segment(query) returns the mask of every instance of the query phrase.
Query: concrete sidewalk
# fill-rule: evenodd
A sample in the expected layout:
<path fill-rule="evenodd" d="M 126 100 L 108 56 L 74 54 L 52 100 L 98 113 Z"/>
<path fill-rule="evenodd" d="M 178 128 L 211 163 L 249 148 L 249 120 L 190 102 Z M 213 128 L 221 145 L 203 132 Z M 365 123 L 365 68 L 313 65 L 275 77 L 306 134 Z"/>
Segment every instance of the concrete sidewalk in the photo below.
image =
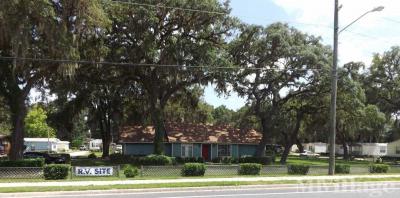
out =
<path fill-rule="evenodd" d="M 400 178 L 399 174 L 395 175 L 356 175 L 334 176 L 297 176 L 275 177 L 245 177 L 223 178 L 200 178 L 168 179 L 146 180 L 125 180 L 103 181 L 63 181 L 41 182 L 31 182 L 9 183 L 0 183 L 0 188 L 21 187 L 37 187 L 60 186 L 93 186 L 116 185 L 127 185 L 150 184 L 175 183 L 185 183 L 208 182 L 250 182 L 263 181 L 267 182 L 282 181 L 299 181 L 297 182 L 315 180 L 322 182 L 332 180 L 343 180 L 366 179 L 373 179 L 396 178 Z"/>

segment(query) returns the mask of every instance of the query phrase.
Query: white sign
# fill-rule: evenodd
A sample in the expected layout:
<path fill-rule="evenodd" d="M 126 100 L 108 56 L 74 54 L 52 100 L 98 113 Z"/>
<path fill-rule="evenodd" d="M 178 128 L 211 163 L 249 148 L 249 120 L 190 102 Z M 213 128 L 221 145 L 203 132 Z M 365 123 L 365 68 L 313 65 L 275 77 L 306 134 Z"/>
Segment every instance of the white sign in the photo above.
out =
<path fill-rule="evenodd" d="M 113 174 L 113 167 L 75 167 L 75 175 L 78 176 L 112 176 Z"/>

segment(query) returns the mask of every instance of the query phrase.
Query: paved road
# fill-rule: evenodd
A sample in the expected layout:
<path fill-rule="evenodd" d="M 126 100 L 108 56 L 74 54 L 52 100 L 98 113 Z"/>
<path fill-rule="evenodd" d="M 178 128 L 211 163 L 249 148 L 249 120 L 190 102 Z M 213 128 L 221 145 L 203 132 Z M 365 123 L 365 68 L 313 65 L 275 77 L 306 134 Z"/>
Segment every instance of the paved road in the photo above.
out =
<path fill-rule="evenodd" d="M 285 198 L 318 198 L 322 197 L 327 198 L 367 198 L 369 197 L 398 198 L 400 193 L 400 183 L 396 182 L 380 182 L 376 183 L 363 183 L 341 184 L 332 185 L 328 184 L 300 185 L 251 186 L 231 187 L 219 187 L 197 188 L 173 189 L 158 189 L 136 190 L 124 190 L 102 191 L 78 192 L 44 193 L 31 193 L 9 194 L 0 194 L 0 197 L 21 197 L 44 198 L 56 197 L 75 198 L 89 197 L 98 198 L 129 198 L 133 197 L 138 198 L 205 198 L 218 197 L 222 198 L 226 197 L 231 198 L 253 197 L 255 198 L 262 197 Z"/>

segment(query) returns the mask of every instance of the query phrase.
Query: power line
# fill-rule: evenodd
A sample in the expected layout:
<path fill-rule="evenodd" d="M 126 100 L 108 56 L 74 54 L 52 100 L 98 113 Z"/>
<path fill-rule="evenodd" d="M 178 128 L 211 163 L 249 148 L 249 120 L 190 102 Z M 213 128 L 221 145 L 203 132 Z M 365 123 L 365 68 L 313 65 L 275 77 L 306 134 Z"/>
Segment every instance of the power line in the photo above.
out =
<path fill-rule="evenodd" d="M 307 69 L 291 69 L 269 68 L 260 68 L 248 67 L 244 68 L 240 67 L 232 67 L 210 66 L 202 66 L 198 65 L 192 66 L 168 64 L 163 64 L 141 63 L 121 63 L 117 62 L 99 61 L 78 60 L 58 59 L 35 58 L 12 57 L 8 57 L 0 56 L 0 60 L 14 60 L 27 61 L 38 62 L 53 63 L 68 64 L 66 63 L 75 64 L 81 64 L 104 65 L 116 66 L 127 67 L 157 67 L 172 68 L 195 69 L 209 69 L 224 70 L 222 69 L 229 70 L 258 70 L 262 71 L 264 70 L 287 71 L 320 71 L 324 69 L 313 68 Z"/>
<path fill-rule="evenodd" d="M 228 14 L 227 12 L 223 12 L 204 10 L 197 9 L 178 7 L 169 6 L 158 4 L 159 5 L 152 4 L 140 3 L 128 1 L 123 1 L 113 0 L 112 3 L 116 3 L 132 5 L 147 7 L 158 8 L 162 8 L 178 10 L 193 12 L 197 12 L 204 13 L 221 15 Z"/>

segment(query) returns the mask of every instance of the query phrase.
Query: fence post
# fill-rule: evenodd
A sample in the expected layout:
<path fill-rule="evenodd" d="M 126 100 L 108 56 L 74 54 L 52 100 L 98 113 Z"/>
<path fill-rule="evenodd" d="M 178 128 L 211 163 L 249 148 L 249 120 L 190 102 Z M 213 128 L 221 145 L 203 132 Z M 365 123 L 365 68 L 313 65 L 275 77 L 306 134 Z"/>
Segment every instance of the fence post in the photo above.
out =
<path fill-rule="evenodd" d="M 117 177 L 120 178 L 120 165 L 118 165 L 117 168 Z"/>
<path fill-rule="evenodd" d="M 140 170 L 140 177 L 143 177 L 143 165 L 141 165 Z"/>
<path fill-rule="evenodd" d="M 72 165 L 70 168 L 70 178 L 72 181 L 73 177 L 74 171 L 73 173 L 74 169 Z"/>

